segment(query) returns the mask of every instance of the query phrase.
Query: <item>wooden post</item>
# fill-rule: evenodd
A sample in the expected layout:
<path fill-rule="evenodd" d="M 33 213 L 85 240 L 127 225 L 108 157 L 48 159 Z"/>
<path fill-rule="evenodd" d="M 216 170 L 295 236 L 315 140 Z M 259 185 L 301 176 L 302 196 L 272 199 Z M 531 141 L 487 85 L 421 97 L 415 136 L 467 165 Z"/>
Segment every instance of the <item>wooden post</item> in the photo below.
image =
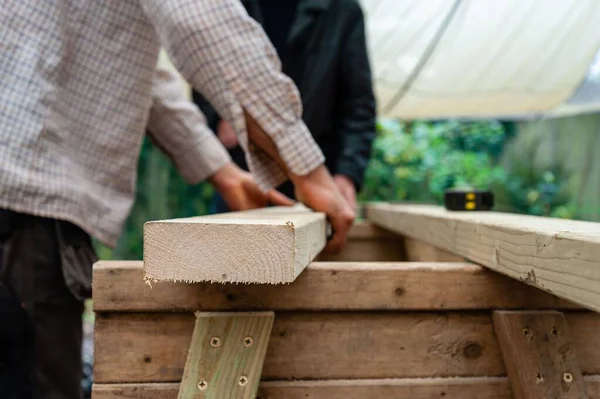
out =
<path fill-rule="evenodd" d="M 563 313 L 554 311 L 496 311 L 493 315 L 494 326 L 500 345 L 509 380 L 516 399 L 534 399 L 561 398 L 584 399 L 588 398 L 582 374 Z"/>
<path fill-rule="evenodd" d="M 197 318 L 179 392 L 178 399 L 255 399 L 259 384 L 264 360 L 274 318 L 274 312 L 222 313 L 202 313 L 198 312 Z"/>

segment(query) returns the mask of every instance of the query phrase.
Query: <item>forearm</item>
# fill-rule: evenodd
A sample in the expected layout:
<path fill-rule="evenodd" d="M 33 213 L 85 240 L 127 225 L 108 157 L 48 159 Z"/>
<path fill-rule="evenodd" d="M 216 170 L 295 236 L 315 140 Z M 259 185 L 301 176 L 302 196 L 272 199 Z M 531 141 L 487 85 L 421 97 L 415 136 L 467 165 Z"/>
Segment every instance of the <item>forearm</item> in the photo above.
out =
<path fill-rule="evenodd" d="M 174 74 L 166 70 L 162 69 L 156 72 L 153 84 L 153 101 L 148 122 L 148 132 L 153 142 L 171 159 L 188 183 L 197 183 L 213 175 L 220 169 L 231 162 L 229 155 L 212 132 L 207 128 L 205 119 L 198 109 L 183 94 L 183 87 Z"/>

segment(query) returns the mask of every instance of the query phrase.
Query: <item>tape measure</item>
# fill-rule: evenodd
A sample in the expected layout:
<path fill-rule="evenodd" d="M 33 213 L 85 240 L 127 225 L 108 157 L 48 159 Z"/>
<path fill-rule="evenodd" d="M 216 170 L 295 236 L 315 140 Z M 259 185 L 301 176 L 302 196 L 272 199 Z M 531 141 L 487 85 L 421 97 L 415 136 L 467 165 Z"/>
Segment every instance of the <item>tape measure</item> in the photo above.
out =
<path fill-rule="evenodd" d="M 489 211 L 494 205 L 493 193 L 489 191 L 456 189 L 446 190 L 444 197 L 444 202 L 445 208 L 451 211 Z"/>

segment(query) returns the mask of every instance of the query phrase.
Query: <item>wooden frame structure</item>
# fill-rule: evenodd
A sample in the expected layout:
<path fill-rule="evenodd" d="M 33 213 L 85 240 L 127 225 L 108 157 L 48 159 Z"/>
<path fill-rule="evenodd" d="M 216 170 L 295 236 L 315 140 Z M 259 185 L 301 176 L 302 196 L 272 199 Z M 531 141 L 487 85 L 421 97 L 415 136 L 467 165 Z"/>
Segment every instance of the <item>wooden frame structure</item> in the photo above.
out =
<path fill-rule="evenodd" d="M 94 269 L 94 306 L 96 313 L 96 351 L 94 398 L 239 398 L 288 399 L 429 398 L 493 399 L 524 398 L 600 398 L 600 315 L 584 308 L 598 310 L 595 292 L 580 295 L 575 277 L 584 275 L 593 280 L 600 269 L 600 250 L 592 228 L 600 225 L 543 219 L 519 225 L 512 215 L 448 213 L 437 208 L 378 204 L 368 207 L 368 220 L 354 226 L 347 248 L 341 254 L 318 256 L 290 285 L 157 282 L 150 287 L 143 279 L 156 252 L 147 253 L 145 269 L 141 262 L 99 262 Z M 308 233 L 280 241 L 284 251 L 306 242 L 324 243 L 323 216 L 310 214 L 302 229 Z M 299 217 L 303 211 L 275 210 L 254 212 L 263 240 L 270 233 L 264 226 L 280 226 Z M 272 284 L 278 263 L 262 253 L 261 275 L 247 270 L 239 275 Z M 188 229 L 206 228 L 208 217 L 185 227 L 187 234 L 177 233 L 180 241 L 199 236 Z M 549 282 L 543 270 L 555 270 L 559 262 L 567 272 Z M 193 264 L 195 239 L 186 247 L 186 263 Z M 292 269 L 298 258 L 286 258 L 278 267 Z M 164 258 L 152 267 L 178 268 L 177 264 L 165 263 Z M 168 243 L 161 225 L 152 233 Z M 229 222 L 229 239 L 236 234 L 237 222 Z M 505 265 L 526 264 L 517 274 Z M 535 280 L 524 273 L 529 266 L 534 270 Z M 212 280 L 194 272 L 195 280 Z M 227 275 L 232 276 L 234 264 L 229 263 Z M 193 280 L 179 273 L 180 278 L 164 280 Z M 247 233 L 249 222 L 238 224 Z M 240 251 L 232 242 L 227 250 Z M 248 258 L 237 254 L 233 262 Z M 227 220 L 239 219 L 234 213 Z"/>

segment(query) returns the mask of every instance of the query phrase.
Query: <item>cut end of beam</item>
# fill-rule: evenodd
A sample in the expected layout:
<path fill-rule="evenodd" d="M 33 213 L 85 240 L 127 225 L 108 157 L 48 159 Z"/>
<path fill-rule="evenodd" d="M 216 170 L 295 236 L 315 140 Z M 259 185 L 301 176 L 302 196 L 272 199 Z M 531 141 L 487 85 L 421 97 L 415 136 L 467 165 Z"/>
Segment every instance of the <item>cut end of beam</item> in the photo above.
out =
<path fill-rule="evenodd" d="M 279 284 L 292 282 L 325 246 L 325 216 L 319 213 L 305 212 L 275 212 L 266 210 L 232 213 L 207 217 L 201 217 L 149 222 L 144 225 L 144 266 L 146 279 L 154 281 Z"/>

